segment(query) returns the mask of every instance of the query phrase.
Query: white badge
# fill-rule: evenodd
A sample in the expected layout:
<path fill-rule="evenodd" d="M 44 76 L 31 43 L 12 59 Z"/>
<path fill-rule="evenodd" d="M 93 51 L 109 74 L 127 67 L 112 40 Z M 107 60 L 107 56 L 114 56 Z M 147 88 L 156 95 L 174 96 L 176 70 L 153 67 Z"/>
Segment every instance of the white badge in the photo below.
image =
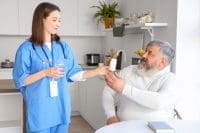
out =
<path fill-rule="evenodd" d="M 53 97 L 58 96 L 58 85 L 57 81 L 53 80 L 51 80 L 50 83 L 50 96 Z"/>

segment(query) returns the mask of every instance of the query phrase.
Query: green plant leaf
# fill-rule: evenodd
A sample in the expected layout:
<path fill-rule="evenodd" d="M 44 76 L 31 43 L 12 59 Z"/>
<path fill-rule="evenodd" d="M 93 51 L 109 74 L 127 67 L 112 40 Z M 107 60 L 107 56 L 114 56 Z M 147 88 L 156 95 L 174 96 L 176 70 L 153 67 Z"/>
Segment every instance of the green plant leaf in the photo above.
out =
<path fill-rule="evenodd" d="M 92 8 L 96 8 L 97 10 L 94 15 L 94 18 L 97 19 L 97 23 L 102 22 L 103 22 L 103 20 L 107 17 L 115 17 L 113 18 L 120 16 L 120 13 L 117 8 L 118 8 L 118 3 L 114 1 L 110 3 L 108 3 L 104 1 L 99 1 L 99 5 L 95 5 L 90 7 Z"/>

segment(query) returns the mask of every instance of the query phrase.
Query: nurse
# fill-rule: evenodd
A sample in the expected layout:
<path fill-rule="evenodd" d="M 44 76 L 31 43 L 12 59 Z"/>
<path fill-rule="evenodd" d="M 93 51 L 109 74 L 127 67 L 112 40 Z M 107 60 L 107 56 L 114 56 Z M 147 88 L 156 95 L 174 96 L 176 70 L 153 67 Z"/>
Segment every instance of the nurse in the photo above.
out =
<path fill-rule="evenodd" d="M 66 42 L 62 41 L 57 34 L 57 32 L 60 26 L 60 11 L 59 7 L 51 3 L 44 2 L 39 4 L 36 8 L 34 12 L 32 23 L 32 34 L 29 39 L 26 40 L 21 44 L 16 53 L 14 69 L 13 70 L 13 78 L 16 88 L 19 89 L 23 96 L 24 100 L 26 104 L 26 118 L 27 133 L 64 133 L 68 132 L 68 128 L 70 121 L 71 110 L 70 97 L 70 93 L 67 87 L 69 82 L 80 81 L 92 77 L 99 75 L 105 75 L 108 71 L 108 67 L 101 67 L 93 70 L 83 71 L 76 61 L 71 49 Z"/>

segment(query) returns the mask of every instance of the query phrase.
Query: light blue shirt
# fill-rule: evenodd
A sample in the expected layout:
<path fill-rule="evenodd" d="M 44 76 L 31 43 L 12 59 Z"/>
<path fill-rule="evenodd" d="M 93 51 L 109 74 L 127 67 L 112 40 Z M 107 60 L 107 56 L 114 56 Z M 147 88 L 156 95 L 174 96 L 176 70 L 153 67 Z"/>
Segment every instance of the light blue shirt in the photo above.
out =
<path fill-rule="evenodd" d="M 71 108 L 70 93 L 68 87 L 67 89 L 68 83 L 73 81 L 69 78 L 76 73 L 82 71 L 81 67 L 77 63 L 71 50 L 69 46 L 63 41 L 60 43 L 52 41 L 52 50 L 50 51 L 46 45 L 36 45 L 33 47 L 31 41 L 27 40 L 21 44 L 17 51 L 15 59 L 15 63 L 13 71 L 13 78 L 16 88 L 20 90 L 26 103 L 27 117 L 27 126 L 30 131 L 37 131 L 54 126 L 61 124 L 67 124 L 70 122 Z M 25 86 L 24 83 L 26 77 L 30 75 L 52 66 L 53 66 L 59 63 L 63 63 L 65 70 L 65 77 L 58 79 L 58 96 L 50 97 L 50 84 L 51 78 L 47 77 L 41 79 L 29 85 Z M 64 53 L 63 52 L 61 45 L 63 45 Z"/>

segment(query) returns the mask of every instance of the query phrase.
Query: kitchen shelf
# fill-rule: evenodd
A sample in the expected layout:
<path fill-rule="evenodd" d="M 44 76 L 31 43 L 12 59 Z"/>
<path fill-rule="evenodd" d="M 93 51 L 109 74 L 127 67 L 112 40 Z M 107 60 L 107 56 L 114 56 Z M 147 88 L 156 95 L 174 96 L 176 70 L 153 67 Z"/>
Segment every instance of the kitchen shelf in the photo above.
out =
<path fill-rule="evenodd" d="M 125 29 L 149 29 L 153 28 L 166 27 L 168 26 L 168 23 L 145 23 L 141 24 L 133 24 L 127 25 L 126 24 Z M 107 28 L 109 29 L 105 29 L 104 31 L 112 31 L 112 28 Z"/>
<path fill-rule="evenodd" d="M 144 34 L 145 31 L 149 31 L 148 32 L 151 38 L 151 40 L 154 40 L 154 29 L 159 28 L 164 28 L 168 26 L 168 23 L 145 23 L 143 24 L 135 24 L 125 25 L 125 34 L 138 33 Z M 113 29 L 111 28 L 103 30 L 106 32 L 113 31 Z"/>

